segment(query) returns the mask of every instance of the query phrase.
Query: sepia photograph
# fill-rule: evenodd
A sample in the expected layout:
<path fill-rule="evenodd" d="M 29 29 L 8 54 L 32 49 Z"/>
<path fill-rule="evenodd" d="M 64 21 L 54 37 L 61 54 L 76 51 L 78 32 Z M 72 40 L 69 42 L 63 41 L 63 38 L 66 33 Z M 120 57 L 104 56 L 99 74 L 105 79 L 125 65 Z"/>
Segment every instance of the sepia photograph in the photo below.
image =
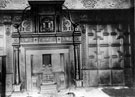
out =
<path fill-rule="evenodd" d="M 135 7 L 134 9 L 135 4 L 134 0 L 0 0 L 0 97 L 135 97 L 135 28 L 135 19 L 134 21 Z"/>

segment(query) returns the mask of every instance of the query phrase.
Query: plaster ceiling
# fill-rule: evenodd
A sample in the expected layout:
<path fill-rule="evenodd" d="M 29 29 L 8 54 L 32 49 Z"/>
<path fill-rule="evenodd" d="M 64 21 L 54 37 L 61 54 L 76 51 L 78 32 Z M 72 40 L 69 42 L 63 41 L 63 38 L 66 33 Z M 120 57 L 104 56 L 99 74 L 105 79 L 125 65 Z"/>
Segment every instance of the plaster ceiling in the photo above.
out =
<path fill-rule="evenodd" d="M 68 7 L 70 9 L 77 9 L 75 10 L 82 9 L 87 9 L 85 10 L 89 9 L 87 10 L 92 9 L 126 9 L 131 7 L 131 5 L 130 0 L 65 0 L 65 1 L 64 5 Z M 0 0 L 0 10 L 21 10 L 28 6 L 29 4 L 28 5 L 28 0 Z M 57 1 L 59 0 L 55 0 Z"/>

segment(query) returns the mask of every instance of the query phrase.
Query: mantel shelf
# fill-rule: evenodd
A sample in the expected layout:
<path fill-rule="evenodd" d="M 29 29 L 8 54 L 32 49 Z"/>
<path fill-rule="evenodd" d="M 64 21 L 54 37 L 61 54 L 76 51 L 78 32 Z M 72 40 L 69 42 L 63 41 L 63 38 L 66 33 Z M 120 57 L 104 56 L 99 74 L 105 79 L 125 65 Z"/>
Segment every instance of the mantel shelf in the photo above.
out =
<path fill-rule="evenodd" d="M 66 37 L 64 36 L 69 37 L 73 36 L 73 33 L 72 31 L 69 32 L 55 32 L 45 33 L 41 33 L 27 32 L 20 32 L 20 36 L 20 37 L 24 38 L 22 37 Z M 18 38 L 19 36 L 19 34 L 17 32 L 13 32 L 12 34 L 12 38 Z M 74 33 L 75 36 L 81 36 L 81 32 L 77 31 Z"/>

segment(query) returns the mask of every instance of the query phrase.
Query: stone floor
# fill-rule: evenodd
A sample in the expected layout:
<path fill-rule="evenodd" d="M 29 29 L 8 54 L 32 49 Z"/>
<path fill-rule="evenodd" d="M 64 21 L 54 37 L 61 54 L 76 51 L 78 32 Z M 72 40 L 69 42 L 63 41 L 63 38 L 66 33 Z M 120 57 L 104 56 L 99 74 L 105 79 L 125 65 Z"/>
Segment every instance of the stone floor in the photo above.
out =
<path fill-rule="evenodd" d="M 82 88 L 71 88 L 62 90 L 56 93 L 48 93 L 42 94 L 44 93 L 40 94 L 39 92 L 39 94 L 35 92 L 31 93 L 25 92 L 16 92 L 15 94 L 15 92 L 11 94 L 10 94 L 6 97 L 135 97 L 135 88 L 119 87 L 106 87 L 102 88 L 104 87 L 96 88 L 93 87 L 89 88 L 84 88 L 80 87 Z"/>

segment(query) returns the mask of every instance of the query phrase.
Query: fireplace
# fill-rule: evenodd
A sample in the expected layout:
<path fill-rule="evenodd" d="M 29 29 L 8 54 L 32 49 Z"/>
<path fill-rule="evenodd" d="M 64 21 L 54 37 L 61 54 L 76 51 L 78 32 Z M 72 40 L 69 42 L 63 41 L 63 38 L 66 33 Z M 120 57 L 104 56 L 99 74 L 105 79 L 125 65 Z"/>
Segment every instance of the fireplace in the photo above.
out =
<path fill-rule="evenodd" d="M 59 91 L 61 89 L 66 88 L 69 83 L 70 77 L 69 69 L 70 71 L 72 67 L 70 63 L 71 62 L 72 54 L 70 54 L 70 50 L 71 46 L 68 46 L 68 48 L 64 47 L 60 48 L 50 47 L 48 47 L 48 49 L 45 47 L 38 47 L 34 46 L 36 47 L 34 48 L 29 47 L 25 49 L 26 61 L 26 77 L 27 83 L 26 81 L 27 91 L 31 91 L 38 92 L 42 93 Z"/>

